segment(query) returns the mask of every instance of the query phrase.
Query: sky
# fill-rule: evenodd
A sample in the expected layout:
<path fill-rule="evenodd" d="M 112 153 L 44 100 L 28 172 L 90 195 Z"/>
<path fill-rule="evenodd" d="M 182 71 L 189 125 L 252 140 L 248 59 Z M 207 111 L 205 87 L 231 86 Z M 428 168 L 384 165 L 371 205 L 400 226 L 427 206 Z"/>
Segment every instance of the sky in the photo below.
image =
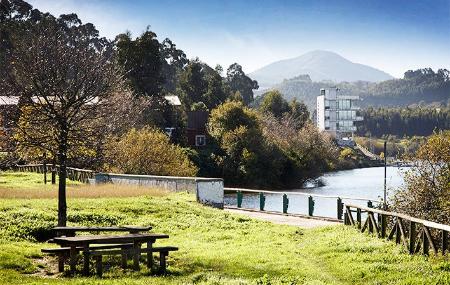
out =
<path fill-rule="evenodd" d="M 96 26 L 102 36 L 112 39 L 118 34 L 128 31 L 134 36 L 138 36 L 148 27 L 157 34 L 159 39 L 169 38 L 191 58 L 199 57 L 203 61 L 212 66 L 219 64 L 225 68 L 236 61 L 243 66 L 244 71 L 248 73 L 275 61 L 299 56 L 313 50 L 327 50 L 335 52 L 354 62 L 365 64 L 385 71 L 396 77 L 402 77 L 405 70 L 429 67 L 434 69 L 443 68 L 450 69 L 450 0 L 346 0 L 298 0 L 294 1 L 282 0 L 248 0 L 244 1 L 228 0 L 221 1 L 215 0 L 196 1 L 152 0 L 27 0 L 37 9 L 57 15 L 75 12 L 83 22 L 91 22 Z"/>

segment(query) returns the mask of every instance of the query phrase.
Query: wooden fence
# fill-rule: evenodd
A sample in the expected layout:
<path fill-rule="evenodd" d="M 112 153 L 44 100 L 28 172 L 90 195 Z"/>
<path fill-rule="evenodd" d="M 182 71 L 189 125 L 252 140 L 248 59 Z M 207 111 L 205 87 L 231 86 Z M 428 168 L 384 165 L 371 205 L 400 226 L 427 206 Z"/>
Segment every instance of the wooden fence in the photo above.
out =
<path fill-rule="evenodd" d="M 77 168 L 67 167 L 67 175 L 68 179 L 75 181 L 79 181 L 84 183 L 88 183 L 88 179 L 93 179 L 95 172 L 91 170 L 79 169 Z M 16 169 L 21 172 L 29 172 L 44 173 L 44 169 L 47 173 L 51 173 L 53 166 L 48 164 L 44 166 L 44 164 L 29 164 L 27 165 L 16 165 Z M 59 172 L 59 165 L 56 165 L 54 171 Z"/>
<path fill-rule="evenodd" d="M 390 212 L 372 208 L 348 204 L 345 204 L 345 212 L 344 223 L 347 225 L 355 226 L 363 232 L 367 230 L 370 233 L 375 234 L 380 238 L 387 238 L 389 241 L 395 239 L 396 244 L 401 244 L 411 254 L 415 254 L 421 252 L 428 256 L 430 248 L 434 254 L 440 253 L 445 254 L 449 254 L 449 238 L 450 226 L 446 225 L 419 219 L 398 213 Z M 362 215 L 365 215 L 365 221 L 362 220 Z M 356 213 L 356 221 L 354 217 L 352 213 Z"/>

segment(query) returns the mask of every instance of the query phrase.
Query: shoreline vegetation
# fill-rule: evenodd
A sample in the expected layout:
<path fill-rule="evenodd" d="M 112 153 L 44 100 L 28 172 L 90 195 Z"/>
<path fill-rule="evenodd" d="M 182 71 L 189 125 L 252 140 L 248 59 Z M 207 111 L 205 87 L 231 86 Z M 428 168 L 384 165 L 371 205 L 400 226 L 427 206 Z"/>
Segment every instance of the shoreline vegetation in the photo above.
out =
<path fill-rule="evenodd" d="M 169 274 L 165 276 L 152 276 L 145 269 L 140 272 L 123 271 L 117 266 L 111 267 L 101 279 L 93 277 L 81 277 L 69 278 L 48 272 L 55 272 L 56 259 L 44 257 L 39 250 L 49 245 L 41 242 L 50 237 L 50 230 L 56 223 L 57 199 L 28 198 L 0 199 L 1 216 L 0 223 L 0 284 L 149 284 L 321 284 L 446 284 L 450 282 L 450 260 L 441 256 L 410 256 L 399 246 L 359 232 L 355 229 L 343 225 L 312 229 L 305 229 L 255 220 L 197 204 L 193 195 L 182 193 L 167 193 L 148 188 L 146 195 L 135 197 L 68 198 L 68 225 L 94 225 L 103 226 L 127 224 L 150 225 L 154 232 L 163 232 L 170 235 L 170 242 L 179 245 L 180 250 L 169 257 Z M 15 177 L 13 173 L 0 172 L 0 189 L 22 191 L 21 181 L 28 181 L 28 191 L 39 193 L 50 191 L 35 180 L 35 174 L 25 173 Z M 84 185 L 69 185 L 69 189 L 83 189 Z M 107 259 L 107 264 L 114 264 L 113 260 Z"/>

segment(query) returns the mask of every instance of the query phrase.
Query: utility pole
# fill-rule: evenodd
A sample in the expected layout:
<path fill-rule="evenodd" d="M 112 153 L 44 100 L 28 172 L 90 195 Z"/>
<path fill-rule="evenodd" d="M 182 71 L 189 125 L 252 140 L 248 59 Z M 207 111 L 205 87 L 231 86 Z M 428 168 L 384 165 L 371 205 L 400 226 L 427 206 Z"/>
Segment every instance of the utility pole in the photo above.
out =
<path fill-rule="evenodd" d="M 387 189 L 386 185 L 387 179 L 387 141 L 384 141 L 384 193 L 383 206 L 384 210 L 387 210 L 387 205 L 386 201 L 387 197 Z"/>

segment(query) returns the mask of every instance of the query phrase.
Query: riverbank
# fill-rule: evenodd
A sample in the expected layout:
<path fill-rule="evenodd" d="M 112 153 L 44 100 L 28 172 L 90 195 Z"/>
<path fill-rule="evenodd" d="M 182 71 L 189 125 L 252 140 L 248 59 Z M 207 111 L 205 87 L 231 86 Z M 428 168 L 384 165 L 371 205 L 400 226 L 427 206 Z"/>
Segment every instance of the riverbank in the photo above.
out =
<path fill-rule="evenodd" d="M 164 243 L 177 246 L 181 249 L 169 257 L 169 274 L 165 276 L 151 276 L 144 268 L 139 274 L 113 267 L 100 279 L 95 277 L 85 278 L 80 277 L 70 278 L 54 275 L 56 260 L 44 257 L 39 250 L 50 245 L 37 241 L 45 239 L 56 222 L 57 200 L 52 198 L 16 198 L 0 199 L 0 284 L 194 284 L 444 284 L 450 281 L 450 261 L 437 257 L 409 256 L 400 246 L 360 233 L 355 229 L 341 225 L 308 229 L 285 225 L 279 225 L 203 206 L 195 202 L 195 196 L 184 193 L 170 193 L 150 189 L 136 197 L 107 197 L 107 188 L 103 188 L 103 198 L 68 198 L 69 225 L 93 225 L 104 226 L 120 224 L 151 225 L 154 232 L 168 233 L 171 238 Z M 0 188 L 20 191 L 21 186 L 4 183 L 0 173 Z M 28 191 L 45 192 L 39 185 L 29 185 Z M 79 185 L 72 185 L 72 191 L 77 191 Z M 120 190 L 115 188 L 113 193 Z"/>

